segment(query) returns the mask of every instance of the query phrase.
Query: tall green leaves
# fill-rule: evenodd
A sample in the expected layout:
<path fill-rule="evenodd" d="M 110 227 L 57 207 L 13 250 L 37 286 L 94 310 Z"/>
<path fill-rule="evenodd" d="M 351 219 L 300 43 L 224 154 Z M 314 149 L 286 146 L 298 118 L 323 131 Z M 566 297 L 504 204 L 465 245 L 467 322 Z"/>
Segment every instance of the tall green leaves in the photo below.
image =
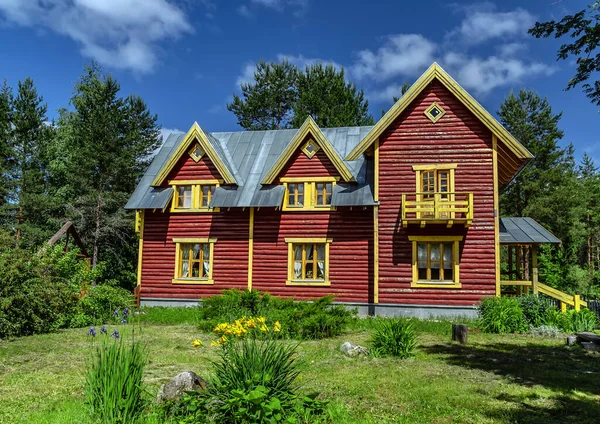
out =
<path fill-rule="evenodd" d="M 337 71 L 332 64 L 324 66 L 320 63 L 311 66 L 307 66 L 305 72 L 298 74 L 297 87 L 298 97 L 293 107 L 293 118 L 291 122 L 292 127 L 300 127 L 309 114 L 321 127 L 333 127 L 352 126 L 373 125 L 374 121 L 368 110 L 368 102 L 364 97 L 363 90 L 358 90 L 355 84 L 346 82 L 344 69 Z"/>
<path fill-rule="evenodd" d="M 242 83 L 241 87 L 243 99 L 235 94 L 232 102 L 226 107 L 237 116 L 239 125 L 243 128 L 250 130 L 269 130 L 286 128 L 289 122 L 293 104 L 296 98 L 296 81 L 298 72 L 296 67 L 287 61 L 279 63 L 268 63 L 263 60 L 257 63 L 253 82 Z"/>
<path fill-rule="evenodd" d="M 243 98 L 234 94 L 233 102 L 227 105 L 228 110 L 235 114 L 241 127 L 251 130 L 269 130 L 300 126 L 310 114 L 320 127 L 328 127 L 364 125 L 372 125 L 374 121 L 368 110 L 368 103 L 362 90 L 358 90 L 355 84 L 346 81 L 344 70 L 338 70 L 332 65 L 313 64 L 302 71 L 287 61 L 276 63 L 262 61 L 257 63 L 253 82 L 240 84 Z"/>
<path fill-rule="evenodd" d="M 149 112 L 144 102 L 138 97 L 131 96 L 126 98 L 119 97 L 120 86 L 111 76 L 103 74 L 98 66 L 94 64 L 87 68 L 75 87 L 74 95 L 71 101 L 73 110 L 62 110 L 58 125 L 55 166 L 58 178 L 68 187 L 63 194 L 73 195 L 67 215 L 76 223 L 89 247 L 94 265 L 100 260 L 108 261 L 116 272 L 112 277 L 123 279 L 128 272 L 132 276 L 135 251 L 132 246 L 135 242 L 131 214 L 122 209 L 149 161 L 150 153 L 160 145 L 160 132 L 156 123 L 157 117 Z"/>

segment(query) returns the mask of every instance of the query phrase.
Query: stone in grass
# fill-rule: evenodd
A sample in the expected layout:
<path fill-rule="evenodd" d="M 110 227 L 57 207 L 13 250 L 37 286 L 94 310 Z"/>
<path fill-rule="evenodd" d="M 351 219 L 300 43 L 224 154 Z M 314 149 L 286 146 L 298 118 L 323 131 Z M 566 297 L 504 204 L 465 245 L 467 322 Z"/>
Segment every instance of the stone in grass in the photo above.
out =
<path fill-rule="evenodd" d="M 598 351 L 600 351 L 600 345 L 593 342 L 582 342 L 581 345 L 585 350 Z"/>
<path fill-rule="evenodd" d="M 575 336 L 567 336 L 566 339 L 566 343 L 568 346 L 572 346 L 576 344 L 577 342 L 577 337 Z"/>
<path fill-rule="evenodd" d="M 354 344 L 350 342 L 345 342 L 341 345 L 340 349 L 345 355 L 350 357 L 354 357 L 362 355 L 366 355 L 368 354 L 368 350 L 364 347 L 357 345 Z"/>
<path fill-rule="evenodd" d="M 195 391 L 206 390 L 207 386 L 207 382 L 193 372 L 191 371 L 184 371 L 173 378 L 167 383 L 162 385 L 159 390 L 157 397 L 159 403 L 173 400 L 177 400 L 183 396 L 187 391 Z"/>

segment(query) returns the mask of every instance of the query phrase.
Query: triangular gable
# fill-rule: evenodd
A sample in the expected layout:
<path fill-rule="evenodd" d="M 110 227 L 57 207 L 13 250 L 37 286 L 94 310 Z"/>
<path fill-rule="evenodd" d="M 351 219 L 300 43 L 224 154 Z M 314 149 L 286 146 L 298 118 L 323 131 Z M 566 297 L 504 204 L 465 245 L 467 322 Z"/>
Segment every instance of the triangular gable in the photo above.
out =
<path fill-rule="evenodd" d="M 488 112 L 469 94 L 447 73 L 437 63 L 433 63 L 410 88 L 388 111 L 377 123 L 367 135 L 348 155 L 345 160 L 349 161 L 358 159 L 393 122 L 415 99 L 428 85 L 433 79 L 437 79 L 460 101 L 503 143 L 520 159 L 527 160 L 534 156 L 517 140 Z"/>
<path fill-rule="evenodd" d="M 281 172 L 292 156 L 298 149 L 305 138 L 309 133 L 313 136 L 315 141 L 324 152 L 337 170 L 343 180 L 348 182 L 355 181 L 355 178 L 340 156 L 324 135 L 314 120 L 309 116 L 298 131 L 294 136 L 288 145 L 270 169 L 261 182 L 263 184 L 272 184 L 275 179 Z"/>
<path fill-rule="evenodd" d="M 171 171 L 184 154 L 188 154 L 188 150 L 194 141 L 198 142 L 211 161 L 215 166 L 226 184 L 238 184 L 233 174 L 233 172 L 219 155 L 213 145 L 209 140 L 207 135 L 195 121 L 192 126 L 181 141 L 175 152 L 163 166 L 151 184 L 153 186 L 160 186 L 165 180 Z"/>

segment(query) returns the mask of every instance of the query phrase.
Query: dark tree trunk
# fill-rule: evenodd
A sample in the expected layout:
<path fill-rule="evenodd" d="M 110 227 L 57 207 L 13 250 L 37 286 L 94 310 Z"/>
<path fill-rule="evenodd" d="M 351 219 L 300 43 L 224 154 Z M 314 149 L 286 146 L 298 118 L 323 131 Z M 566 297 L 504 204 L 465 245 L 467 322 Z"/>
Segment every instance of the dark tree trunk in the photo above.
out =
<path fill-rule="evenodd" d="M 467 344 L 468 329 L 467 325 L 461 324 L 452 324 L 452 340 L 455 341 L 459 342 L 461 344 Z"/>

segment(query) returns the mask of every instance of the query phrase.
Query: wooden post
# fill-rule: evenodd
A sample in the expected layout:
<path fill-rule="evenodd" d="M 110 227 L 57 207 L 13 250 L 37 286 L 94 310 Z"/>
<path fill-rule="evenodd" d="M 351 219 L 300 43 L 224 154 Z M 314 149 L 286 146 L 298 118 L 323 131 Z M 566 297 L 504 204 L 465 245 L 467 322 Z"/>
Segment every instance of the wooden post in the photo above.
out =
<path fill-rule="evenodd" d="M 468 329 L 467 325 L 463 324 L 452 324 L 452 340 L 455 341 L 459 342 L 461 344 L 467 344 Z"/>
<path fill-rule="evenodd" d="M 565 303 L 561 301 L 560 303 L 561 307 L 561 312 L 566 312 L 567 308 L 567 307 L 566 303 Z"/>
<path fill-rule="evenodd" d="M 516 248 L 516 259 L 515 263 L 516 269 L 515 268 L 516 276 L 516 280 L 523 280 L 522 276 L 521 275 L 521 262 L 522 258 L 521 251 L 521 245 L 517 245 Z M 517 293 L 519 296 L 522 295 L 523 286 L 517 286 Z"/>
<path fill-rule="evenodd" d="M 581 308 L 580 301 L 580 295 L 575 295 L 573 296 L 574 300 L 574 307 L 576 311 L 580 311 L 580 306 Z"/>
<path fill-rule="evenodd" d="M 538 294 L 538 266 L 537 261 L 538 247 L 537 245 L 533 245 L 531 246 L 532 254 L 532 288 L 533 294 Z"/>

